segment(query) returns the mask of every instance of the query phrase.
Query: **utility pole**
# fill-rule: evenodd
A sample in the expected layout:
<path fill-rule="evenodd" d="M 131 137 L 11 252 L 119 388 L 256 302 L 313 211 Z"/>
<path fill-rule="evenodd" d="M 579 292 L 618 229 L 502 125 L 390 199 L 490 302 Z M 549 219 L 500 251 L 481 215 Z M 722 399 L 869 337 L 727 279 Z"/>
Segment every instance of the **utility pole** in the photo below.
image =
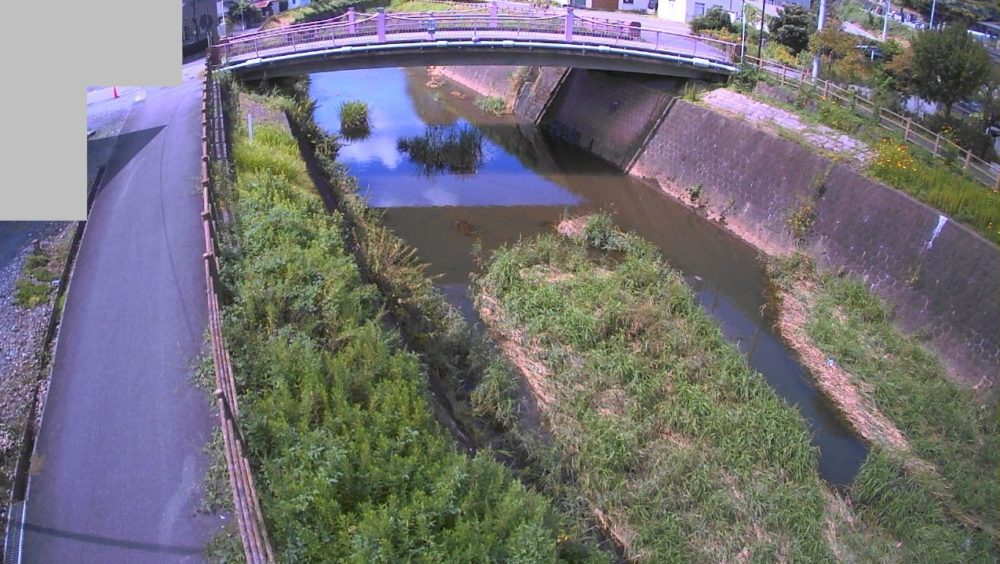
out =
<path fill-rule="evenodd" d="M 820 0 L 819 5 L 819 10 L 817 24 L 817 34 L 823 30 L 826 11 L 826 0 Z M 818 79 L 820 62 L 820 58 L 818 52 L 813 56 L 812 73 L 813 80 Z"/>
<path fill-rule="evenodd" d="M 762 3 L 761 19 L 760 32 L 758 52 L 758 62 L 762 64 L 762 50 L 764 39 L 764 27 L 766 12 L 766 6 L 767 0 L 763 0 Z"/>
<path fill-rule="evenodd" d="M 889 12 L 891 8 L 891 0 L 886 0 L 886 5 L 884 17 L 884 21 L 882 35 L 881 39 L 884 43 L 887 38 L 888 27 L 889 17 Z"/>
<path fill-rule="evenodd" d="M 744 1 L 742 5 L 742 20 L 741 59 L 741 65 L 744 63 L 745 59 L 746 44 L 747 30 L 747 23 L 746 2 Z"/>
<path fill-rule="evenodd" d="M 935 9 L 936 7 L 936 1 L 938 0 L 932 0 L 932 6 L 931 10 L 930 17 L 929 29 L 933 29 L 934 27 Z"/>

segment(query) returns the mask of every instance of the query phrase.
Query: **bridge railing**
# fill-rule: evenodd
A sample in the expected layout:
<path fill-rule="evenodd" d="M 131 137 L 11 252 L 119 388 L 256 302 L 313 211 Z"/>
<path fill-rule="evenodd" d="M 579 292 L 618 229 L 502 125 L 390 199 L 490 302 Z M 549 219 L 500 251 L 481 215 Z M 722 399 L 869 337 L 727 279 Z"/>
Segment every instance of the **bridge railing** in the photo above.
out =
<path fill-rule="evenodd" d="M 490 39 L 528 40 L 603 46 L 619 46 L 627 49 L 681 55 L 730 65 L 735 57 L 738 45 L 722 41 L 631 25 L 627 22 L 604 20 L 576 16 L 571 8 L 565 12 L 525 11 L 503 11 L 494 3 L 486 9 L 420 13 L 386 13 L 381 10 L 373 14 L 357 14 L 351 9 L 347 14 L 321 22 L 294 25 L 224 40 L 213 48 L 213 60 L 220 64 L 236 63 L 256 58 L 345 46 L 364 46 L 382 43 L 432 41 L 447 39 L 471 40 Z"/>

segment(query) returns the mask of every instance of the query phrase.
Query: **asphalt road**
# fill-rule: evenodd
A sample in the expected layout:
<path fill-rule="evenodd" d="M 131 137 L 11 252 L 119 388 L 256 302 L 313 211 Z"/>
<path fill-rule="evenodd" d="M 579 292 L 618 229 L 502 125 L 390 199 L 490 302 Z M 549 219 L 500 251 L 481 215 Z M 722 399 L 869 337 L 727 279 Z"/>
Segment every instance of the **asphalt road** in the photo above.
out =
<path fill-rule="evenodd" d="M 200 164 L 200 84 L 189 67 L 181 87 L 148 89 L 146 97 L 134 105 L 116 143 L 100 193 L 91 212 L 71 282 L 29 488 L 22 549 L 22 562 L 194 562 L 203 560 L 202 552 L 220 517 L 200 514 L 201 486 L 208 462 L 204 449 L 215 423 L 206 393 L 193 385 L 193 366 L 202 347 L 206 312 L 199 188 Z"/>

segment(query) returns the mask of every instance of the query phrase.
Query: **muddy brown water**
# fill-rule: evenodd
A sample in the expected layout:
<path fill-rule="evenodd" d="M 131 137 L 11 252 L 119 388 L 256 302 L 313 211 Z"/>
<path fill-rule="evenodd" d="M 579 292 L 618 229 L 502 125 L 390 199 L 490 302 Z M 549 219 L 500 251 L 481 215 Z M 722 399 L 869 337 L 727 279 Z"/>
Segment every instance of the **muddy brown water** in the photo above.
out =
<path fill-rule="evenodd" d="M 372 127 L 368 138 L 346 142 L 339 156 L 356 178 L 370 205 L 384 211 L 384 222 L 417 250 L 449 301 L 474 324 L 479 324 L 469 293 L 470 274 L 478 270 L 476 252 L 485 257 L 496 248 L 552 229 L 564 215 L 599 210 L 611 211 L 620 227 L 638 232 L 656 244 L 670 264 L 685 275 L 703 307 L 718 321 L 726 338 L 736 345 L 779 395 L 798 408 L 807 421 L 820 454 L 819 474 L 833 485 L 850 485 L 868 452 L 863 442 L 849 432 L 816 390 L 804 369 L 771 329 L 773 322 L 766 307 L 766 278 L 755 250 L 647 183 L 634 179 L 597 157 L 548 136 L 536 127 L 480 111 L 474 103 L 476 94 L 447 81 L 434 88 L 425 69 L 370 69 L 311 75 L 311 96 L 316 102 L 315 118 L 331 134 L 339 131 L 339 105 L 346 100 L 364 100 L 369 104 Z M 471 128 L 481 133 L 481 150 L 471 157 L 447 158 L 468 148 L 448 145 L 429 159 L 412 150 L 414 139 L 457 139 Z M 409 151 L 401 149 L 400 140 L 410 140 Z"/>

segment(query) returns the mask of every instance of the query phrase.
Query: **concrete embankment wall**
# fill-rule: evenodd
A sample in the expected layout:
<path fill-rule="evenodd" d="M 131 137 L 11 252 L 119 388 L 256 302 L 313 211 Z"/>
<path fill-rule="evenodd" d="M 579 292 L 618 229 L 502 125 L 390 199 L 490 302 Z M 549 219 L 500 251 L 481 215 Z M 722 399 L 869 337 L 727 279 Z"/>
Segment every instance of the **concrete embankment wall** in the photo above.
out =
<path fill-rule="evenodd" d="M 812 204 L 815 218 L 806 236 L 805 247 L 827 268 L 843 269 L 865 281 L 871 289 L 895 306 L 896 318 L 904 329 L 929 336 L 932 344 L 957 371 L 973 381 L 985 377 L 995 382 L 1000 356 L 1000 250 L 974 232 L 947 219 L 933 209 L 842 164 L 837 164 L 796 142 L 760 130 L 747 123 L 683 101 L 677 102 L 639 155 L 629 172 L 658 181 L 664 189 L 683 199 L 689 186 L 700 184 L 710 215 L 723 213 L 734 232 L 769 252 L 788 252 L 797 244 L 788 223 L 792 216 Z"/>
<path fill-rule="evenodd" d="M 509 103 L 513 100 L 511 84 L 512 76 L 524 67 L 508 66 L 455 66 L 451 67 L 437 67 L 441 74 L 454 81 L 484 96 L 502 98 Z"/>
<path fill-rule="evenodd" d="M 670 94 L 647 88 L 638 88 L 630 81 L 605 73 L 574 69 L 570 71 L 541 122 L 550 133 L 582 148 L 622 168 L 626 168 L 632 158 L 641 147 L 647 136 L 674 97 Z"/>
<path fill-rule="evenodd" d="M 503 98 L 516 117 L 531 123 L 536 123 L 549 106 L 555 94 L 559 90 L 568 69 L 552 67 L 491 66 L 454 66 L 436 68 L 444 76 L 484 96 Z"/>
<path fill-rule="evenodd" d="M 1000 249 L 973 232 L 899 191 L 872 180 L 793 141 L 759 129 L 750 124 L 682 100 L 670 100 L 677 90 L 649 86 L 641 81 L 594 71 L 573 70 L 547 88 L 519 97 L 516 109 L 530 106 L 544 113 L 534 120 L 553 133 L 639 176 L 648 178 L 686 205 L 698 206 L 711 217 L 724 216 L 728 229 L 768 253 L 788 253 L 801 243 L 823 266 L 852 273 L 895 307 L 897 320 L 904 329 L 928 336 L 932 345 L 965 379 L 996 381 L 1000 364 Z M 813 221 L 802 244 L 788 227 L 791 218 L 805 215 L 811 205 Z M 693 203 L 691 193 L 696 185 L 699 196 Z M 536 96 L 545 102 L 525 100 Z"/>

